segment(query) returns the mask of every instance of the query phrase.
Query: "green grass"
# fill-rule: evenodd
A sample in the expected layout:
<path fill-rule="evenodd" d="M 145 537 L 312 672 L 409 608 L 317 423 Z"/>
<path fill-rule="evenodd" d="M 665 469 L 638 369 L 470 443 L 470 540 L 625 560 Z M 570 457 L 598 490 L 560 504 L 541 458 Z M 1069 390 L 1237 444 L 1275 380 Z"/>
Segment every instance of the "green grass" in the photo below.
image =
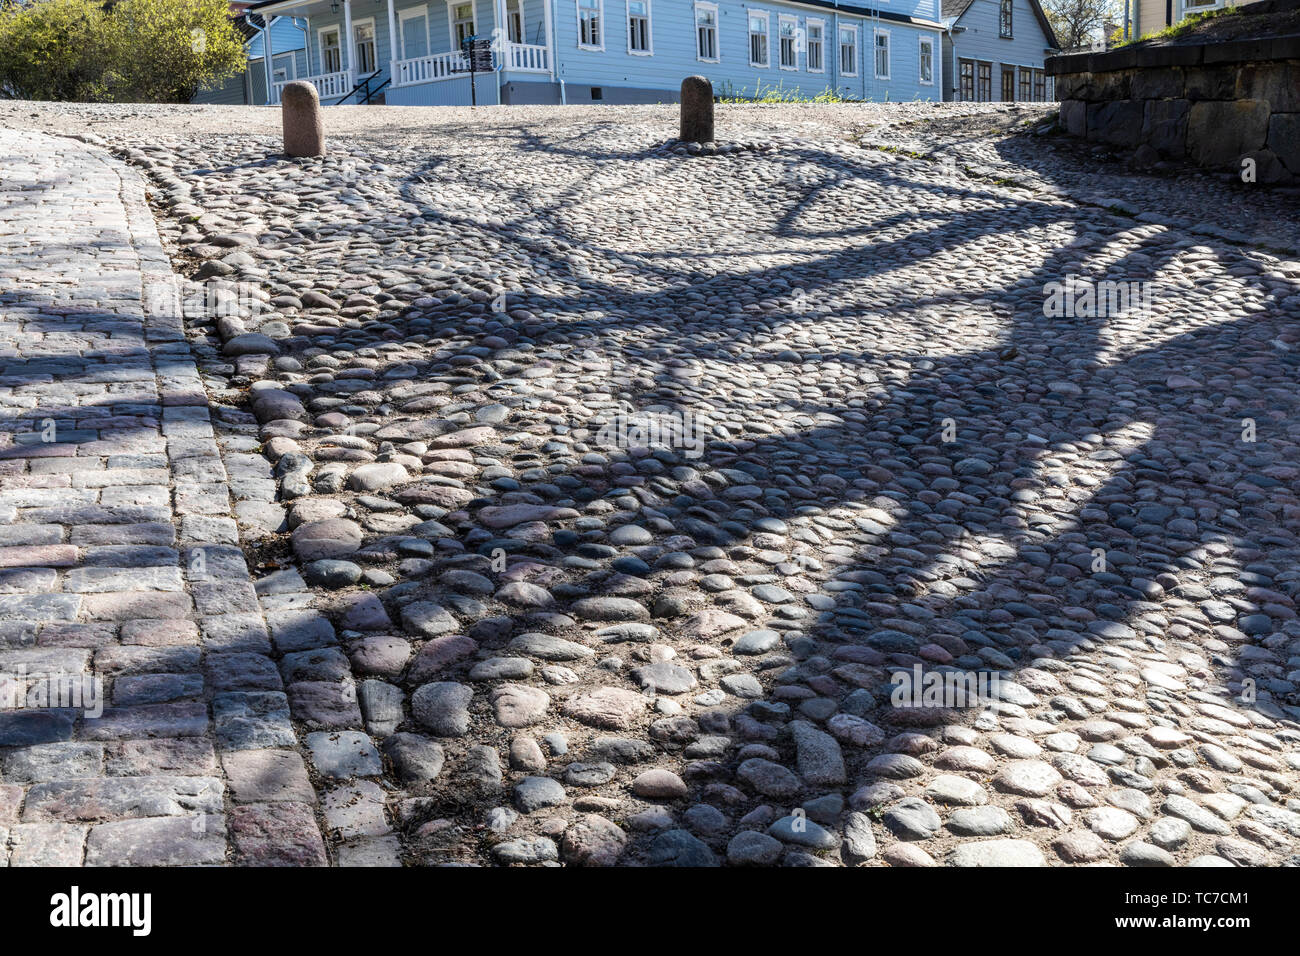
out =
<path fill-rule="evenodd" d="M 859 142 L 859 146 L 863 148 L 872 149 L 919 160 L 931 161 L 932 157 L 920 152 L 889 144 L 865 143 Z"/>
<path fill-rule="evenodd" d="M 1236 8 L 1232 6 L 1191 14 L 1181 22 L 1157 32 L 1145 35 L 1141 37 L 1115 42 L 1113 48 L 1129 45 L 1136 42 L 1153 40 L 1157 41 L 1172 39 L 1189 32 L 1199 24 L 1218 17 L 1233 14 L 1237 12 Z"/>
<path fill-rule="evenodd" d="M 829 87 L 814 96 L 809 96 L 796 89 L 786 88 L 780 83 L 765 88 L 760 82 L 753 94 L 749 94 L 746 88 L 736 89 L 726 82 L 720 90 L 716 98 L 717 102 L 724 104 L 757 103 L 773 104 L 780 103 L 844 103 L 857 101 L 843 96 Z"/>

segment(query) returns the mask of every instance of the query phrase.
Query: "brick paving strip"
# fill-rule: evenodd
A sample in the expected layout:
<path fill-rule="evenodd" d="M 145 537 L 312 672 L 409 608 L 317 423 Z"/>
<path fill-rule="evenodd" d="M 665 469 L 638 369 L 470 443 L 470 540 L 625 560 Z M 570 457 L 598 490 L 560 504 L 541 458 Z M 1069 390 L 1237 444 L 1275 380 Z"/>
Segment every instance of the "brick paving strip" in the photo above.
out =
<path fill-rule="evenodd" d="M 101 150 L 70 140 L 0 129 L 0 483 L 0 784 L 0 860 L 10 865 L 99 865 L 326 864 L 316 796 L 301 753 L 268 629 L 239 541 L 227 476 L 196 363 L 182 328 L 177 280 L 160 243 L 139 175 Z M 39 706 L 69 702 L 39 697 L 42 687 L 67 686 L 73 678 L 102 689 L 102 715 L 84 707 Z"/>

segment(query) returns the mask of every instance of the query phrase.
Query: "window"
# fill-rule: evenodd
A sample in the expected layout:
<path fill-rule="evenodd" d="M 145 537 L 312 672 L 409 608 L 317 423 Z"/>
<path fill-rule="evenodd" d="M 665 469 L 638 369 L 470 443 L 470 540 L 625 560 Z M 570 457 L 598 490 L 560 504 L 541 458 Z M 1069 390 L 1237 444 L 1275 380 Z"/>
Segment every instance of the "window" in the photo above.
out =
<path fill-rule="evenodd" d="M 764 13 L 750 13 L 748 18 L 749 42 L 749 61 L 751 66 L 758 67 L 767 67 L 769 63 L 768 14 Z"/>
<path fill-rule="evenodd" d="M 824 56 L 824 21 L 815 19 L 807 19 L 806 24 L 806 69 L 810 72 L 821 73 L 825 71 Z"/>
<path fill-rule="evenodd" d="M 400 22 L 401 51 L 403 59 L 409 59 L 423 57 L 428 54 L 428 44 L 427 21 L 426 15 L 421 11 L 402 15 Z"/>
<path fill-rule="evenodd" d="M 959 82 L 960 100 L 969 102 L 975 100 L 974 61 L 962 59 L 959 63 Z"/>
<path fill-rule="evenodd" d="M 857 32 L 855 27 L 841 27 L 839 35 L 840 73 L 844 76 L 857 76 L 857 61 L 856 40 Z"/>
<path fill-rule="evenodd" d="M 794 70 L 798 68 L 797 38 L 797 17 L 781 15 L 779 19 L 779 65 L 781 69 Z"/>
<path fill-rule="evenodd" d="M 629 38 L 628 43 L 628 49 L 629 53 L 640 55 L 648 55 L 652 53 L 651 36 L 650 4 L 649 0 L 627 0 Z"/>
<path fill-rule="evenodd" d="M 992 100 L 992 63 L 980 62 L 977 66 L 977 100 L 981 102 L 988 102 Z"/>
<path fill-rule="evenodd" d="M 1032 71 L 1022 68 L 1019 72 L 1019 101 L 1030 101 L 1032 94 L 1031 83 L 1032 85 Z"/>
<path fill-rule="evenodd" d="M 290 53 L 272 55 L 272 71 L 274 83 L 286 82 L 295 78 L 296 74 L 294 54 Z"/>
<path fill-rule="evenodd" d="M 888 31 L 877 29 L 874 34 L 875 50 L 875 77 L 879 79 L 890 79 L 890 36 Z"/>
<path fill-rule="evenodd" d="M 1000 0 L 999 25 L 999 35 L 1003 38 L 1013 38 L 1013 0 Z"/>
<path fill-rule="evenodd" d="M 476 35 L 474 20 L 474 8 L 473 3 L 457 4 L 451 8 L 452 22 L 452 33 L 455 49 L 460 50 L 465 40 Z"/>
<path fill-rule="evenodd" d="M 932 37 L 921 37 L 919 43 L 919 82 L 923 85 L 934 85 L 934 41 Z"/>
<path fill-rule="evenodd" d="M 718 62 L 719 58 L 718 35 L 718 14 L 717 5 L 710 3 L 697 3 L 695 9 L 696 34 L 697 42 L 697 59 L 709 62 Z"/>
<path fill-rule="evenodd" d="M 356 22 L 354 27 L 355 37 L 356 67 L 357 75 L 362 76 L 374 73 L 377 68 L 376 61 L 375 28 L 373 20 Z"/>
<path fill-rule="evenodd" d="M 1040 102 L 1046 100 L 1045 83 L 1045 75 L 1043 71 L 1035 69 L 1033 73 L 1034 100 Z"/>
<path fill-rule="evenodd" d="M 517 2 L 509 11 L 507 16 L 508 32 L 510 42 L 519 43 L 523 43 L 523 22 L 521 13 Z"/>
<path fill-rule="evenodd" d="M 1000 68 L 1001 84 L 1001 101 L 1006 102 L 1011 102 L 1015 101 L 1015 67 L 1007 64 L 1002 64 Z"/>
<path fill-rule="evenodd" d="M 321 60 L 324 73 L 336 73 L 342 71 L 339 32 L 337 27 L 321 30 L 319 34 L 319 42 L 321 53 Z"/>
<path fill-rule="evenodd" d="M 603 0 L 577 0 L 578 20 L 578 44 L 580 48 L 599 50 L 603 49 L 602 21 L 603 5 Z"/>

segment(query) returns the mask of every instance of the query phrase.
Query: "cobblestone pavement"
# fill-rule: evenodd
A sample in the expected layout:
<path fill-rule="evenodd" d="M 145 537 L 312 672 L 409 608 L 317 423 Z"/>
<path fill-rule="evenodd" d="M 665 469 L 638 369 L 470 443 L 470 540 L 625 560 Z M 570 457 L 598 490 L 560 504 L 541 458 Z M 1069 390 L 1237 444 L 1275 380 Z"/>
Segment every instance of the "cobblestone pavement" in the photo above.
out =
<path fill-rule="evenodd" d="M 688 157 L 666 145 L 673 116 L 667 109 L 330 112 L 348 130 L 324 160 L 285 161 L 268 135 L 203 127 L 228 112 L 141 110 L 38 111 L 32 125 L 87 120 L 120 158 L 145 172 L 186 298 L 207 296 L 187 321 L 270 638 L 231 663 L 237 679 L 289 701 L 250 778 L 276 778 L 302 740 L 331 858 L 341 863 L 784 865 L 1273 865 L 1300 860 L 1299 534 L 1300 268 L 1291 195 L 1241 191 L 1241 206 L 1276 223 L 1266 235 L 1193 229 L 1184 196 L 1230 189 L 1207 176 L 1154 179 L 1118 171 L 1089 188 L 1071 155 L 1035 147 L 1044 111 L 920 105 L 724 112 L 725 152 Z M 894 706 L 898 675 L 993 681 L 979 706 Z M 1082 301 L 1047 317 L 1049 290 L 1072 277 L 1143 285 L 1128 312 Z M 1016 122 L 981 134 L 964 162 L 953 116 Z M 287 805 L 308 805 L 300 766 Z M 257 833 L 310 831 L 278 818 Z"/>
<path fill-rule="evenodd" d="M 231 477 L 222 464 L 197 368 L 176 308 L 178 286 L 145 201 L 142 177 L 105 154 L 70 141 L 0 129 L 0 416 L 0 820 L 0 858 L 12 865 L 193 865 L 227 861 L 323 863 L 326 856 L 315 818 L 315 802 L 230 508 Z"/>

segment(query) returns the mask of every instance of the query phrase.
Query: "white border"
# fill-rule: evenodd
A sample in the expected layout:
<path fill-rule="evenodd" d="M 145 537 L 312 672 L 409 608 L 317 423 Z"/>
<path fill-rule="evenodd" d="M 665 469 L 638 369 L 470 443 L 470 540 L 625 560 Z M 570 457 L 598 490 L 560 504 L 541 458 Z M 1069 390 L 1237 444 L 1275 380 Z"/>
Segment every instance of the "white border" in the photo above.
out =
<path fill-rule="evenodd" d="M 799 21 L 796 15 L 778 13 L 778 27 L 776 39 L 777 61 L 778 68 L 785 71 L 799 71 Z M 792 39 L 794 50 L 794 66 L 786 66 L 781 61 L 781 25 L 787 22 L 792 23 L 794 28 Z"/>
<path fill-rule="evenodd" d="M 836 47 L 837 63 L 839 67 L 839 76 L 856 78 L 858 74 L 859 31 L 856 23 L 840 23 L 836 40 Z M 854 68 L 852 72 L 844 70 L 843 44 L 842 37 L 845 31 L 851 31 L 853 35 L 854 63 Z"/>
<path fill-rule="evenodd" d="M 918 37 L 918 84 L 924 86 L 934 86 L 938 57 L 935 51 L 935 37 L 923 34 Z M 930 44 L 931 62 L 931 77 L 929 81 L 925 80 L 921 71 L 922 58 L 921 53 L 926 44 Z"/>
<path fill-rule="evenodd" d="M 425 30 L 426 52 L 423 56 L 429 56 L 431 52 L 431 39 L 429 27 L 430 25 L 427 5 L 420 7 L 413 7 L 398 12 L 398 27 L 399 33 L 397 46 L 402 59 L 415 59 L 406 55 L 405 47 L 406 29 L 406 21 L 421 15 L 425 18 Z"/>
<path fill-rule="evenodd" d="M 749 59 L 749 67 L 756 69 L 771 69 L 771 51 L 770 11 L 746 9 L 746 18 L 747 55 Z M 765 26 L 764 35 L 767 48 L 767 61 L 763 63 L 758 63 L 753 60 L 753 38 L 756 34 L 752 30 L 751 18 L 755 18 L 760 16 L 763 18 Z"/>
<path fill-rule="evenodd" d="M 478 35 L 478 14 L 476 0 L 448 0 L 446 7 L 447 11 L 449 52 L 460 52 L 460 46 L 456 38 L 456 28 L 455 7 L 468 4 L 471 8 L 471 24 L 472 28 L 470 35 Z"/>
<path fill-rule="evenodd" d="M 718 4 L 709 0 L 696 0 L 693 6 L 693 18 L 694 44 L 696 52 L 696 58 L 698 62 L 715 63 L 721 63 L 720 18 Z M 698 12 L 701 8 L 710 10 L 714 16 L 714 50 L 715 56 L 711 58 L 700 56 Z"/>
<path fill-rule="evenodd" d="M 575 0 L 575 20 L 577 48 L 584 51 L 603 52 L 605 48 L 606 24 L 604 6 L 604 0 L 596 0 L 597 8 L 597 21 L 600 41 L 598 45 L 584 44 L 582 40 L 582 0 Z"/>
<path fill-rule="evenodd" d="M 824 74 L 826 70 L 825 60 L 826 56 L 826 21 L 822 18 L 808 16 L 805 20 L 805 68 L 807 72 L 815 74 Z M 812 24 L 817 24 L 821 29 L 820 45 L 821 49 L 821 67 L 817 69 L 811 68 L 807 52 L 811 42 L 811 28 Z"/>
<path fill-rule="evenodd" d="M 627 43 L 627 55 L 647 57 L 654 55 L 653 29 L 653 0 L 640 0 L 646 4 L 646 16 L 647 24 L 646 37 L 648 46 L 647 50 L 634 50 L 631 46 L 631 34 L 630 30 L 631 16 L 630 6 L 633 0 L 625 0 L 625 35 Z"/>
<path fill-rule="evenodd" d="M 342 23 L 335 23 L 330 25 L 319 27 L 317 31 L 318 60 L 321 70 L 321 76 L 343 71 L 342 62 L 343 64 L 341 37 L 343 27 Z M 339 38 L 339 57 L 340 65 L 338 70 L 330 70 L 325 68 L 323 34 L 335 32 Z"/>

